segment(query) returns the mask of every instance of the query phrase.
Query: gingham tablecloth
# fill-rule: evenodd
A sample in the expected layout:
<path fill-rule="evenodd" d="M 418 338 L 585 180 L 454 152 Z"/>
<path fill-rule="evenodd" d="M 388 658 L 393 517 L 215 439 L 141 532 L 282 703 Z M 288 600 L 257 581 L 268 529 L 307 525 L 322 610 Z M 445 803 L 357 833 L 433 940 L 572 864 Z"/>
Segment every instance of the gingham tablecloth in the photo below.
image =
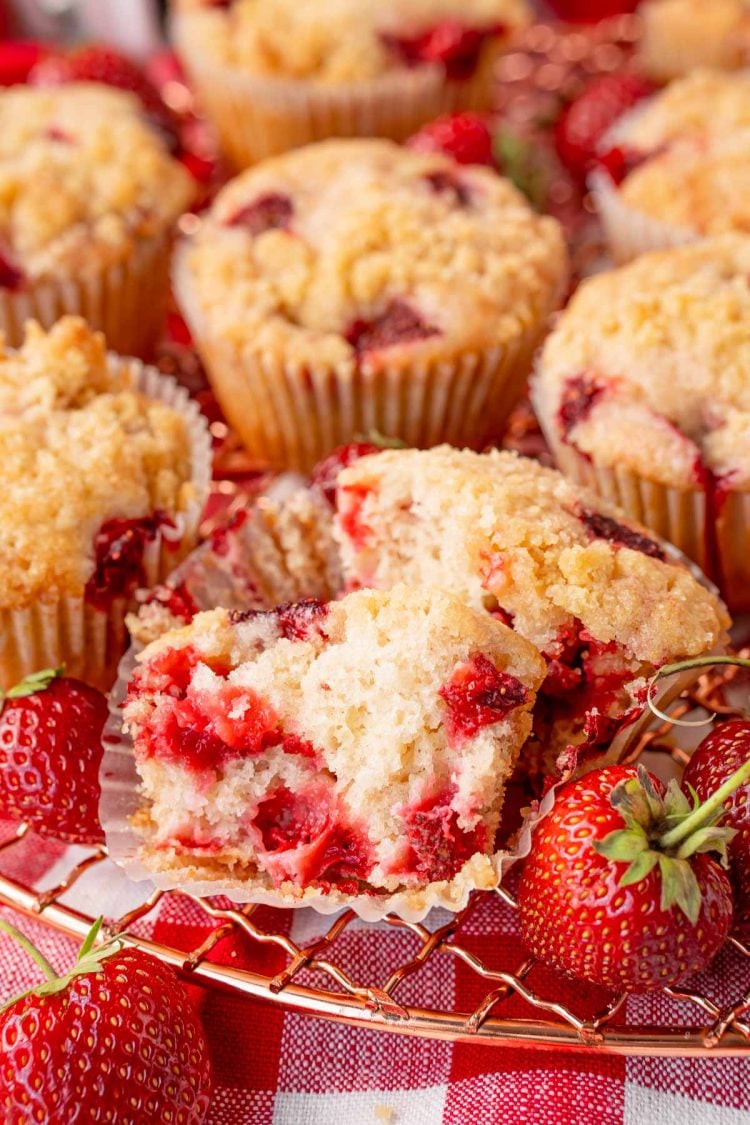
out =
<path fill-rule="evenodd" d="M 750 1061 L 730 1059 L 628 1059 L 603 1053 L 468 1046 L 345 1027 L 243 997 L 190 986 L 211 1043 L 216 1085 L 209 1125 L 509 1125 L 743 1125 L 750 1122 Z M 211 926 L 195 905 L 171 896 L 163 900 L 143 933 L 186 949 L 199 945 Z M 463 971 L 457 959 L 443 957 L 415 984 L 424 1003 L 452 1007 L 457 996 L 476 1004 L 487 986 Z M 353 977 L 379 971 L 373 956 L 385 965 L 394 941 L 407 941 L 407 935 L 385 928 L 375 943 L 372 928 L 358 922 L 346 930 L 340 953 Z M 30 845 L 3 854 L 0 871 L 12 877 L 54 886 L 65 869 L 63 847 Z M 10 939 L 0 934 L 0 995 L 7 997 L 38 978 L 35 968 Z M 215 947 L 211 959 L 273 971 L 274 951 L 235 936 Z M 75 944 L 38 922 L 12 916 L 52 962 L 62 968 L 74 958 Z M 288 934 L 301 943 L 314 939 L 331 924 L 310 910 L 283 913 Z M 518 943 L 512 932 L 497 934 L 497 919 L 480 910 L 472 924 L 477 948 L 488 953 L 497 942 Z M 103 896 L 102 880 L 111 886 L 113 874 L 96 868 L 90 879 L 82 881 L 71 904 L 88 909 Z M 664 1015 L 662 997 L 636 1000 L 639 1019 L 657 1021 Z M 134 889 L 123 881 L 118 909 L 128 909 Z"/>

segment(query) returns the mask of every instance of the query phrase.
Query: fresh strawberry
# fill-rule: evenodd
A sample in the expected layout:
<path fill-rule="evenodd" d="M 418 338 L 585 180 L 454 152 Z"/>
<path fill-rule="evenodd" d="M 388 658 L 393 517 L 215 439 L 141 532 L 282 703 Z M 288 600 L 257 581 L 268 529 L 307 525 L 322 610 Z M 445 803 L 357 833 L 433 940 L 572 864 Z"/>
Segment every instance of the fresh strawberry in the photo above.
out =
<path fill-rule="evenodd" d="M 449 155 L 460 164 L 479 164 L 492 166 L 494 162 L 492 137 L 487 123 L 484 117 L 476 113 L 465 112 L 441 116 L 423 127 L 407 141 L 408 147 L 416 151 L 426 153 L 444 153 Z"/>
<path fill-rule="evenodd" d="M 667 790 L 642 767 L 615 766 L 593 771 L 561 788 L 552 809 L 536 829 L 520 882 L 518 899 L 522 937 L 527 947 L 540 960 L 572 976 L 618 991 L 642 991 L 676 985 L 706 967 L 723 944 L 732 924 L 733 902 L 730 880 L 721 864 L 707 852 L 716 850 L 725 864 L 727 845 L 734 836 L 733 830 L 717 827 L 730 784 L 739 787 L 750 774 L 750 762 L 705 803 L 693 808 L 674 780 Z"/>
<path fill-rule="evenodd" d="M 51 52 L 49 46 L 36 41 L 7 40 L 0 43 L 0 86 L 9 86 L 25 83 L 34 67 Z"/>
<path fill-rule="evenodd" d="M 704 800 L 715 791 L 739 768 L 750 761 L 750 721 L 738 719 L 723 723 L 715 728 L 701 743 L 691 757 L 683 775 L 682 788 L 687 793 L 695 792 L 700 800 Z M 728 853 L 735 896 L 735 916 L 738 929 L 750 937 L 750 780 L 731 794 L 726 801 L 723 823 L 736 830 L 737 834 L 729 844 Z"/>
<path fill-rule="evenodd" d="M 97 82 L 133 93 L 141 102 L 149 118 L 171 149 L 176 149 L 179 144 L 175 117 L 152 82 L 135 62 L 106 45 L 93 44 L 65 53 L 55 53 L 41 60 L 31 71 L 29 78 L 30 84 L 47 87 L 61 85 L 71 82 Z"/>
<path fill-rule="evenodd" d="M 633 12 L 639 6 L 640 0 L 549 0 L 550 6 L 560 18 L 568 22 L 583 23 L 595 23 L 607 18 Z"/>
<path fill-rule="evenodd" d="M 0 920 L 0 929 L 11 934 L 33 958 L 47 978 L 40 986 L 9 1002 L 0 1014 L 0 1105 L 6 1112 L 1 1118 L 10 1125 L 24 1125 L 31 1122 L 123 1122 L 166 1122 L 199 1125 L 207 1118 L 212 1081 L 206 1036 L 187 994 L 172 968 L 137 948 L 128 948 L 120 938 L 94 949 L 101 920 L 90 931 L 69 974 L 61 976 L 16 928 Z"/>
<path fill-rule="evenodd" d="M 596 162 L 598 150 L 604 134 L 621 115 L 639 101 L 653 92 L 653 86 L 644 78 L 629 71 L 603 75 L 593 79 L 582 92 L 562 113 L 555 126 L 555 144 L 560 159 L 572 174 L 583 180 Z"/>
<path fill-rule="evenodd" d="M 98 774 L 102 753 L 102 731 L 107 715 L 107 703 L 103 694 L 82 681 L 62 676 L 59 669 L 43 671 L 28 677 L 3 695 L 0 717 L 0 813 L 28 822 L 40 835 L 77 843 L 96 844 L 104 839 L 98 816 L 100 790 Z"/>

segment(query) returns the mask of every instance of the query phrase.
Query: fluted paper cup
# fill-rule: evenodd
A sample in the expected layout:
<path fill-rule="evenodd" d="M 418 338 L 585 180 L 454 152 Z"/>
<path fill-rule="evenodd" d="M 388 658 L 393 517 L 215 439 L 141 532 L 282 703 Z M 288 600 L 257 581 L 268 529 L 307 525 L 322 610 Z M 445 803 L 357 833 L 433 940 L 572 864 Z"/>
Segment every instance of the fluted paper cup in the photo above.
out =
<path fill-rule="evenodd" d="M 621 193 L 608 174 L 598 168 L 589 178 L 591 193 L 604 230 L 607 246 L 611 257 L 616 264 L 623 264 L 645 252 L 667 249 L 699 240 L 702 235 L 693 229 L 666 222 L 648 215 L 629 206 L 623 199 Z"/>
<path fill-rule="evenodd" d="M 126 599 L 115 599 L 108 610 L 95 607 L 81 595 L 39 600 L 21 608 L 0 609 L 0 685 L 5 690 L 31 672 L 64 664 L 68 673 L 104 689 L 109 688 L 115 678 L 118 662 L 127 644 L 125 616 L 130 604 Z M 184 418 L 189 436 L 193 495 L 183 512 L 169 513 L 173 526 L 159 526 L 145 548 L 142 563 L 147 585 L 151 586 L 163 580 L 196 545 L 201 517 L 210 486 L 212 457 L 211 442 L 206 423 L 197 405 L 174 380 L 137 360 L 109 355 L 110 369 L 121 371 L 123 367 L 131 373 L 133 389 L 178 411 Z"/>

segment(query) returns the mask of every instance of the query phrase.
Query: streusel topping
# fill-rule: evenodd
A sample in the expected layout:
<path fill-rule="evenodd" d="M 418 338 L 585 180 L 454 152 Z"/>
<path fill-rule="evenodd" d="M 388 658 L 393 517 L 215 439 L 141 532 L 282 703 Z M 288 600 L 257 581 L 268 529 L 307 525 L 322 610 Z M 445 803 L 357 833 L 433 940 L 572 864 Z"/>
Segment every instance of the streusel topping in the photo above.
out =
<path fill-rule="evenodd" d="M 619 512 L 551 470 L 509 452 L 478 454 L 445 446 L 427 451 L 387 451 L 358 460 L 339 475 L 337 533 L 342 549 L 344 572 L 350 583 L 386 588 L 398 581 L 440 585 L 467 599 L 470 605 L 497 611 L 513 622 L 513 627 L 544 652 L 553 652 L 561 636 L 576 622 L 599 643 L 615 642 L 626 655 L 651 665 L 708 651 L 718 642 L 728 621 L 721 605 L 684 567 L 667 559 L 645 530 L 623 519 Z"/>
<path fill-rule="evenodd" d="M 639 63 L 647 73 L 661 82 L 689 73 L 695 67 L 710 66 L 730 68 L 742 65 L 750 45 L 750 16 L 745 0 L 691 0 L 647 0 L 639 6 L 642 34 L 639 50 Z"/>
<path fill-rule="evenodd" d="M 491 856 L 505 784 L 531 725 L 530 711 L 545 668 L 533 646 L 487 616 L 475 612 L 444 591 L 398 587 L 389 592 L 360 591 L 331 604 L 306 602 L 265 613 L 232 614 L 220 609 L 198 615 L 188 627 L 165 635 L 142 652 L 129 692 L 124 718 L 133 734 L 137 762 L 149 800 L 154 860 L 193 854 L 278 887 L 300 890 L 312 884 L 333 886 L 345 880 L 391 891 L 452 878 L 476 852 Z"/>
<path fill-rule="evenodd" d="M 167 153 L 155 131 L 147 124 L 137 98 L 104 86 L 81 83 L 46 89 L 18 86 L 0 93 L 0 234 L 3 258 L 24 276 L 35 278 L 51 273 L 85 272 L 93 265 L 115 261 L 133 251 L 139 239 L 157 233 L 172 222 L 188 204 L 192 193 L 190 175 Z"/>
<path fill-rule="evenodd" d="M 335 139 L 269 160 L 238 177 L 220 194 L 196 236 L 186 245 L 176 274 L 179 297 L 208 339 L 238 352 L 283 352 L 289 359 L 320 366 L 358 359 L 374 367 L 385 347 L 394 363 L 401 348 L 428 358 L 513 340 L 555 306 L 566 275 L 566 254 L 560 229 L 555 220 L 537 215 L 509 182 L 486 168 L 459 166 L 445 156 L 410 152 L 388 141 Z"/>
<path fill-rule="evenodd" d="M 728 72 L 719 70 L 699 69 L 672 83 L 646 103 L 642 103 L 615 127 L 618 140 L 639 150 L 652 151 L 679 138 L 709 133 L 724 133 L 730 130 L 750 127 L 750 74 L 745 71 Z"/>
<path fill-rule="evenodd" d="M 708 134 L 676 141 L 663 152 L 656 154 L 637 166 L 624 180 L 619 189 L 622 200 L 634 210 L 678 228 L 683 228 L 702 236 L 733 231 L 750 231 L 750 129 L 745 128 L 717 134 Z"/>
<path fill-rule="evenodd" d="M 191 497 L 189 441 L 183 417 L 175 410 L 133 391 L 126 360 L 118 372 L 108 368 L 103 336 L 90 331 L 80 318 L 61 319 L 47 334 L 35 323 L 28 325 L 25 343 L 19 351 L 0 350 L 0 455 L 6 484 L 0 493 L 0 607 L 21 606 L 36 598 L 53 600 L 63 594 L 81 594 L 94 568 L 94 539 L 101 526 L 111 519 L 147 517 L 158 511 L 168 516 L 182 509 Z"/>
<path fill-rule="evenodd" d="M 512 29 L 530 21 L 530 10 L 526 0 L 405 0 L 237 0 L 220 8 L 201 0 L 177 0 L 176 10 L 191 16 L 186 30 L 216 62 L 236 66 L 256 76 L 307 78 L 326 83 L 357 82 L 370 79 L 405 63 L 393 41 L 412 39 L 447 21 L 469 29 L 488 30 Z"/>
<path fill-rule="evenodd" d="M 581 286 L 544 346 L 535 387 L 537 405 L 554 439 L 567 441 L 602 465 L 623 466 L 668 486 L 696 487 L 705 466 L 732 486 L 745 487 L 750 483 L 750 250 L 750 236 L 728 235 L 676 249 L 645 255 L 619 269 L 593 277 Z M 570 408 L 582 379 L 589 385 L 593 400 L 571 420 Z"/>

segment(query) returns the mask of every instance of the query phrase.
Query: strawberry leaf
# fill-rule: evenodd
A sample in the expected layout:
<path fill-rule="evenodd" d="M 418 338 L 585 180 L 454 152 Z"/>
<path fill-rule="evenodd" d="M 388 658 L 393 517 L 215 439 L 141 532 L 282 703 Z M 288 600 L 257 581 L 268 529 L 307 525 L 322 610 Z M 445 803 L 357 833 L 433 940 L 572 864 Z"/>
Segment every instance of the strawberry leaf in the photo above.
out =
<path fill-rule="evenodd" d="M 619 881 L 619 886 L 626 886 L 636 884 L 642 881 L 653 869 L 659 861 L 659 853 L 649 850 L 644 850 L 635 858 Z"/>
<path fill-rule="evenodd" d="M 662 882 L 661 899 L 661 909 L 666 912 L 676 906 L 681 910 L 693 925 L 697 923 L 701 907 L 701 896 L 699 884 L 691 866 L 688 861 L 661 854 L 658 859 Z"/>
<path fill-rule="evenodd" d="M 612 831 L 602 841 L 594 842 L 594 847 L 597 853 L 613 861 L 633 861 L 642 852 L 649 849 L 649 841 L 644 831 L 625 829 Z"/>
<path fill-rule="evenodd" d="M 53 680 L 63 675 L 65 670 L 64 664 L 58 667 L 44 669 L 30 674 L 14 686 L 4 693 L 4 698 L 13 699 L 25 697 L 44 690 L 49 687 Z"/>

